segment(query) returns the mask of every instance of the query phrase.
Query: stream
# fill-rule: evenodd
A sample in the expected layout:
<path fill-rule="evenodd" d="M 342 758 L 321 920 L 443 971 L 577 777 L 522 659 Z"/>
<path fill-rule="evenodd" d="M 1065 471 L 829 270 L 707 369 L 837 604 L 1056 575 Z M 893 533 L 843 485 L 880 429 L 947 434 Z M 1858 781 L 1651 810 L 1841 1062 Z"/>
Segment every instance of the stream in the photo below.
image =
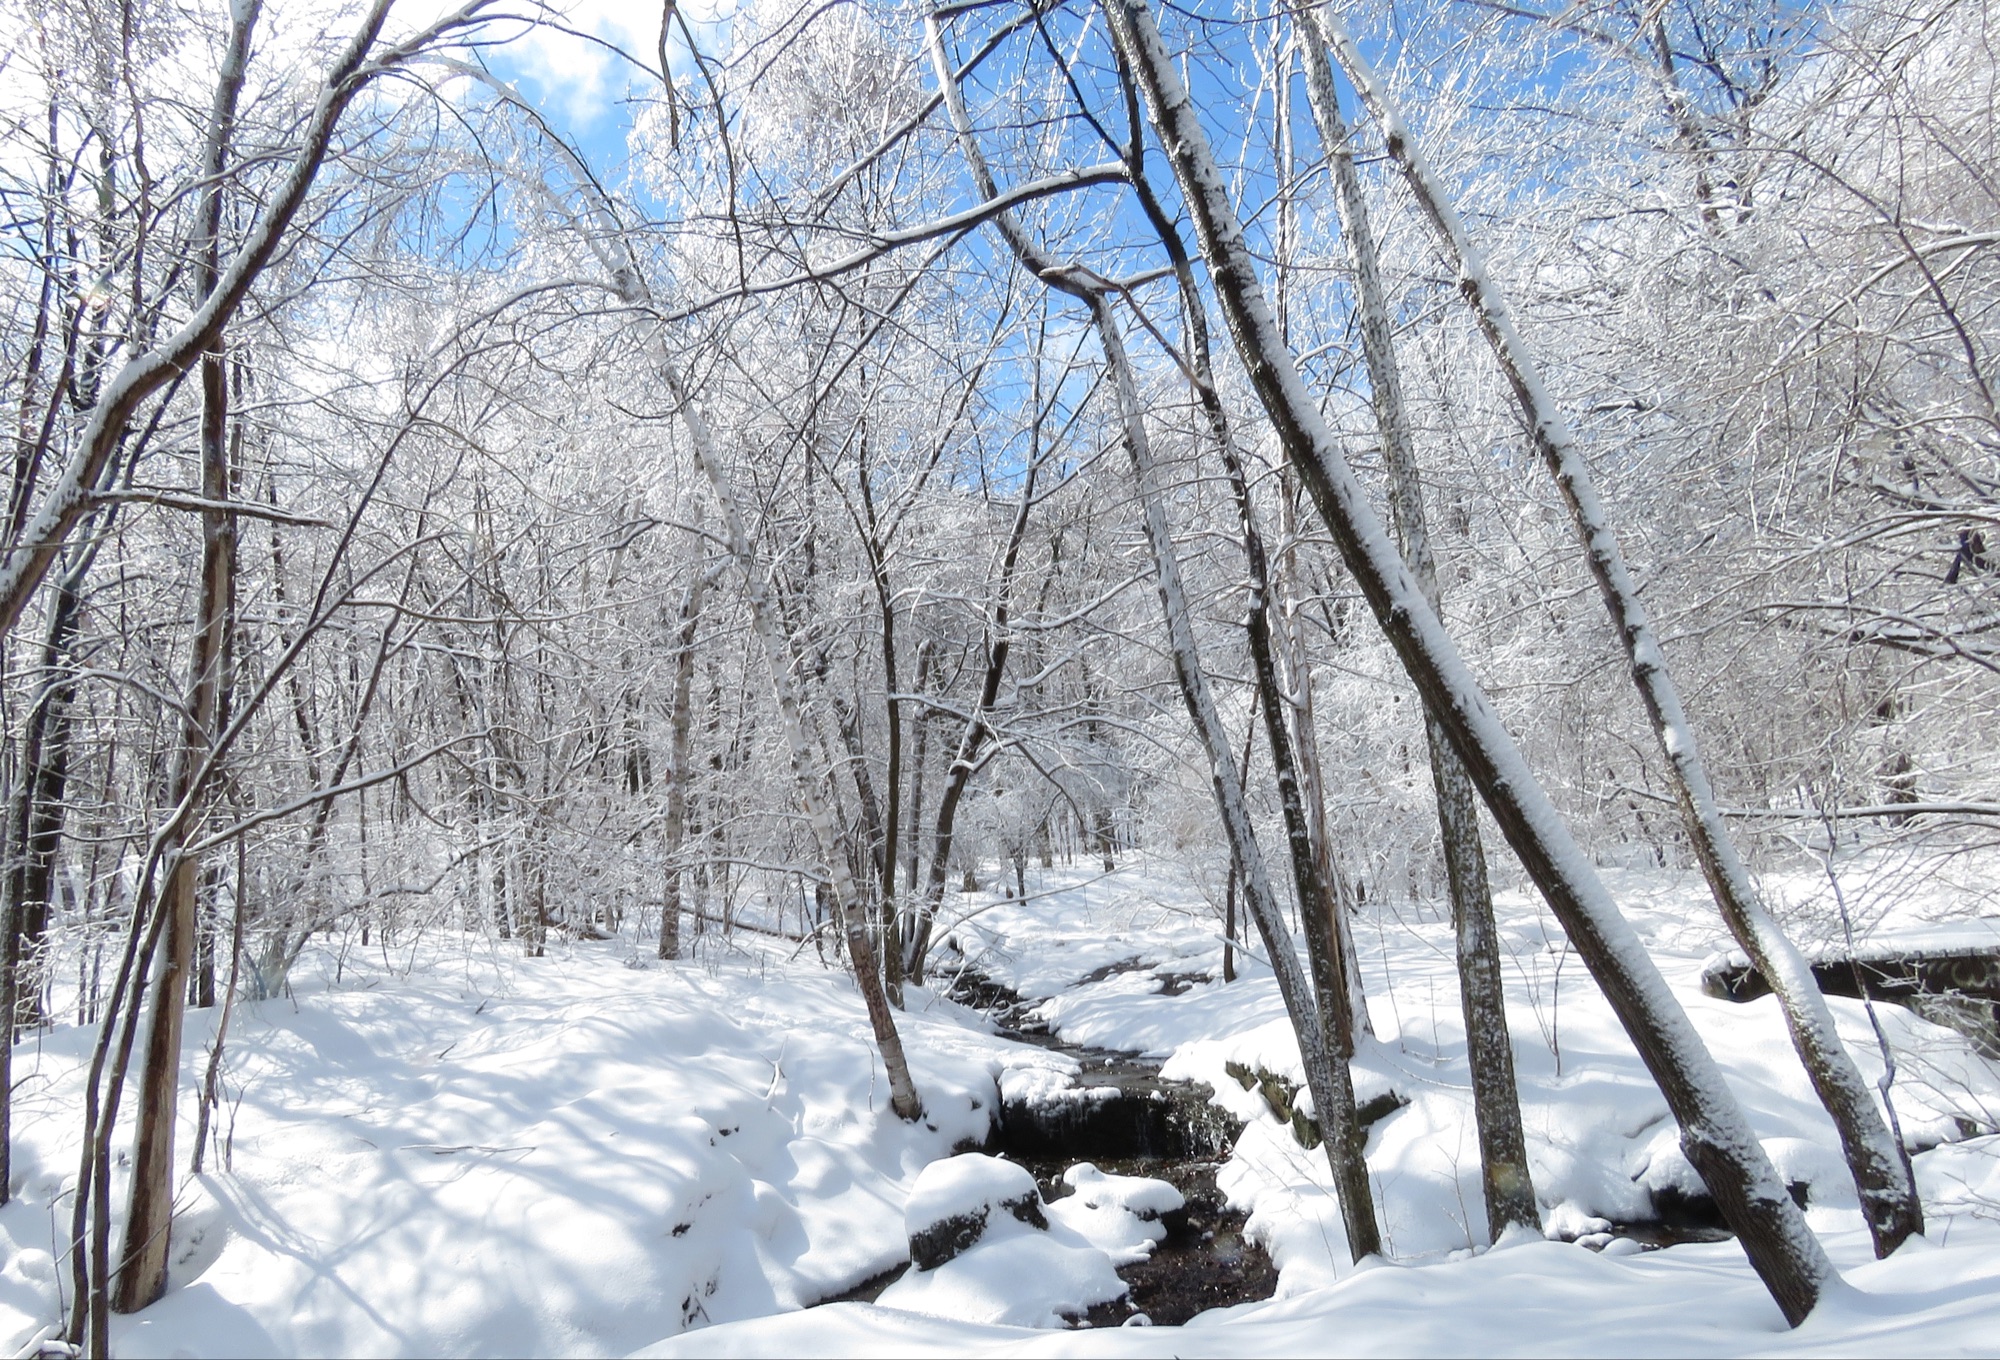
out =
<path fill-rule="evenodd" d="M 1070 1056 L 1079 1062 L 1078 1088 L 1109 1088 L 1113 1095 L 1056 1103 L 1003 1102 L 983 1151 L 1015 1162 L 1034 1174 L 1044 1200 L 1053 1202 L 1072 1192 L 1061 1180 L 1065 1169 L 1089 1161 L 1105 1172 L 1166 1180 L 1182 1192 L 1184 1208 L 1161 1216 L 1167 1235 L 1147 1259 L 1118 1268 L 1130 1291 L 1125 1299 L 1099 1306 L 1074 1322 L 1079 1327 L 1119 1326 L 1140 1312 L 1157 1325 L 1177 1325 L 1208 1309 L 1270 1298 L 1277 1287 L 1278 1274 L 1263 1247 L 1243 1236 L 1247 1213 L 1229 1207 L 1215 1179 L 1242 1126 L 1212 1104 L 1206 1086 L 1162 1079 L 1159 1061 L 1066 1043 L 1032 1015 L 1036 1003 L 969 969 L 958 977 L 949 993 L 954 1001 L 985 1011 L 1006 1037 Z M 899 1266 L 825 1302 L 873 1301 L 905 1270 Z M 1163 978 L 1169 989 L 1188 980 Z"/>
<path fill-rule="evenodd" d="M 1064 1042 L 1034 1016 L 1035 1004 L 990 979 L 967 970 L 955 983 L 952 998 L 985 1011 L 1006 1036 L 1073 1057 L 1081 1064 L 1077 1086 L 1113 1090 L 1113 1096 L 1049 1106 L 1004 1102 L 984 1151 L 1020 1163 L 1034 1174 L 1046 1201 L 1070 1193 L 1061 1178 L 1067 1167 L 1088 1160 L 1107 1172 L 1166 1180 L 1183 1193 L 1184 1209 L 1161 1217 L 1169 1234 L 1146 1260 L 1119 1268 L 1130 1290 L 1126 1300 L 1092 1309 L 1080 1326 L 1120 1325 L 1134 1313 L 1143 1313 L 1156 1325 L 1177 1325 L 1208 1309 L 1271 1298 L 1278 1274 L 1263 1247 L 1243 1236 L 1247 1212 L 1230 1208 L 1217 1185 L 1217 1173 L 1243 1126 L 1213 1104 L 1206 1086 L 1160 1078 L 1160 1061 Z M 1165 989 L 1184 989 L 1191 980 L 1163 974 Z"/>
<path fill-rule="evenodd" d="M 1032 1173 L 1046 1202 L 1071 1194 L 1062 1174 L 1076 1164 L 1089 1161 L 1105 1172 L 1167 1180 L 1183 1194 L 1185 1207 L 1160 1218 L 1168 1233 L 1146 1260 L 1118 1267 L 1129 1295 L 1072 1321 L 1078 1327 L 1120 1326 L 1139 1312 L 1156 1325 L 1180 1325 L 1202 1311 L 1271 1298 L 1279 1276 L 1264 1247 L 1244 1236 L 1247 1212 L 1229 1207 L 1216 1178 L 1244 1126 L 1213 1103 L 1206 1085 L 1163 1079 L 1159 1060 L 1065 1042 L 1036 1015 L 1038 1003 L 969 968 L 949 988 L 950 999 L 984 1012 L 1005 1037 L 1071 1057 L 1080 1064 L 1076 1088 L 1112 1091 L 1108 1096 L 1053 1102 L 1003 1101 L 982 1151 L 1017 1163 Z M 1682 1243 L 1726 1241 L 1733 1236 L 1707 1195 L 1656 1193 L 1650 1220 L 1598 1224 L 1603 1230 L 1576 1239 L 1596 1251 L 1623 1237 L 1646 1251 Z M 874 1301 L 908 1268 L 900 1265 L 822 1302 Z M 1404 1101 L 1392 1092 L 1360 1111 L 1365 1126 L 1395 1112 Z M 1172 994 L 1207 978 L 1158 972 L 1164 990 Z M 1099 981 L 1109 973 L 1148 967 L 1136 959 L 1107 967 L 1081 981 Z M 1266 1102 L 1289 1100 L 1290 1091 L 1265 1091 Z M 1807 1187 L 1789 1187 L 1802 1205 Z"/>

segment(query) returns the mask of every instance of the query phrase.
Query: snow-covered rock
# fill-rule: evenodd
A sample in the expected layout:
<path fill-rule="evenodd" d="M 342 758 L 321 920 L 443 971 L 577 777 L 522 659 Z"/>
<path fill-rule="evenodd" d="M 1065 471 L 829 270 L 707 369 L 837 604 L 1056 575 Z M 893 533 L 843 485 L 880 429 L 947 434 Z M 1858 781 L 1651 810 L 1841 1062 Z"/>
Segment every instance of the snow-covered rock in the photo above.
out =
<path fill-rule="evenodd" d="M 1033 1228 L 1046 1228 L 1047 1222 L 1034 1176 L 1018 1165 L 981 1153 L 966 1153 L 931 1163 L 920 1175 L 905 1206 L 905 1222 L 913 1265 L 919 1270 L 932 1270 L 964 1252 L 1010 1219 Z"/>

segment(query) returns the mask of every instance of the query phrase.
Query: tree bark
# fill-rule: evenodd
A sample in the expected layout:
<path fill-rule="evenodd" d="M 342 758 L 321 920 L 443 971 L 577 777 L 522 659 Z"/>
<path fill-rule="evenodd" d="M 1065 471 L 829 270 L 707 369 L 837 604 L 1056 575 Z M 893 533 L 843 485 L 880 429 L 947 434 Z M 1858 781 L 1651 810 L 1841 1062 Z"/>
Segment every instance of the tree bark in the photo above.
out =
<path fill-rule="evenodd" d="M 1372 610 L 1423 698 L 1435 711 L 1499 825 L 1593 973 L 1680 1122 L 1683 1149 L 1708 1186 L 1782 1312 L 1796 1325 L 1839 1278 L 1764 1153 L 1704 1045 L 1532 773 L 1388 539 L 1280 338 L 1243 232 L 1195 108 L 1143 0 L 1103 0 L 1114 38 L 1138 77 L 1164 148 L 1182 185 L 1216 292 L 1246 370 L 1286 454 L 1299 473 Z"/>
<path fill-rule="evenodd" d="M 209 508 L 201 513 L 203 550 L 181 741 L 168 791 L 168 806 L 194 806 L 163 849 L 166 877 L 156 908 L 166 918 L 150 999 L 151 1009 L 137 1106 L 132 1178 L 123 1251 L 112 1305 L 118 1312 L 133 1313 L 157 1300 L 166 1289 L 174 1181 L 173 1150 L 184 1016 L 199 924 L 200 858 L 182 848 L 188 831 L 198 824 L 204 791 L 196 785 L 211 743 L 224 720 L 229 652 L 234 613 L 235 516 L 225 509 Z M 222 280 L 220 241 L 225 171 L 258 8 L 253 0 L 233 11 L 230 38 L 217 81 L 202 160 L 204 186 L 197 210 L 195 297 L 203 309 L 214 300 Z M 213 507 L 232 499 L 227 435 L 229 400 L 222 325 L 217 324 L 201 348 L 199 441 L 202 498 Z"/>
<path fill-rule="evenodd" d="M 1453 206 L 1370 67 L 1339 22 L 1323 9 L 1317 12 L 1323 34 L 1382 128 L 1391 154 L 1460 276 L 1459 286 L 1519 405 L 1528 433 L 1561 494 L 1661 750 L 1686 829 L 1716 905 L 1733 936 L 1777 993 L 1795 1051 L 1837 1129 L 1878 1256 L 1886 1256 L 1924 1225 L 1907 1151 L 1891 1133 L 1872 1092 L 1843 1044 L 1808 964 L 1766 909 L 1723 821 L 1687 714 L 1576 437 L 1545 386 L 1538 364 L 1514 325 L 1510 310 Z"/>
<path fill-rule="evenodd" d="M 919 887 L 919 844 L 929 726 L 929 716 L 921 698 L 927 691 L 936 649 L 933 639 L 925 638 L 918 649 L 913 690 L 920 700 L 914 721 L 913 746 L 910 761 L 910 791 L 907 824 L 903 839 L 905 862 L 905 883 L 907 893 L 914 897 Z M 905 951 L 908 929 L 898 928 L 896 948 Z"/>
<path fill-rule="evenodd" d="M 1441 841 L 1453 910 L 1461 1001 L 1482 1166 L 1482 1185 L 1490 1239 L 1495 1242 L 1514 1224 L 1540 1230 L 1540 1218 L 1525 1148 L 1495 921 L 1472 783 L 1435 714 L 1426 707 L 1425 727 Z M 1342 229 L 1353 267 L 1362 343 L 1389 483 L 1392 520 L 1407 564 L 1432 611 L 1442 615 L 1442 599 L 1424 511 L 1421 478 L 1412 441 L 1374 237 L 1325 50 L 1319 43 L 1301 42 L 1309 99 L 1325 155 L 1336 183 Z M 1309 17 L 1302 0 L 1294 0 L 1294 16 Z"/>
<path fill-rule="evenodd" d="M 1328 943 L 1323 936 L 1316 947 L 1314 923 L 1306 922 L 1309 958 L 1315 966 L 1311 981 L 1301 968 L 1262 857 L 1241 791 L 1240 776 L 1201 664 L 1129 364 L 1108 303 L 1100 292 L 1089 298 L 1118 391 L 1127 447 L 1144 512 L 1147 537 L 1157 564 L 1157 584 L 1179 688 L 1211 765 L 1211 782 L 1233 855 L 1241 870 L 1243 902 L 1262 939 L 1300 1045 L 1302 1062 L 1321 1124 L 1326 1155 L 1336 1183 L 1350 1252 L 1355 1262 L 1382 1250 L 1364 1153 L 1366 1136 L 1356 1117 L 1352 1079 L 1346 1060 L 1334 1054 L 1334 1035 L 1322 1017 L 1328 1012 L 1345 1017 L 1338 982 L 1328 974 Z M 1321 914 L 1302 900 L 1302 915 Z M 1266 729 L 1282 734 L 1281 717 Z"/>
<path fill-rule="evenodd" d="M 1019 555 L 1032 505 L 1041 460 L 1035 459 L 1027 469 L 999 570 L 987 640 L 987 662 L 977 703 L 962 732 L 940 796 L 933 829 L 931 858 L 922 897 L 917 904 L 905 961 L 907 978 L 914 985 L 921 985 L 934 922 L 946 886 L 958 809 L 992 731 L 991 719 L 1011 652 L 1011 596 Z"/>
<path fill-rule="evenodd" d="M 687 785 L 690 769 L 691 698 L 697 629 L 703 597 L 715 571 L 704 563 L 697 563 L 693 579 L 684 590 L 678 618 L 665 818 L 663 837 L 664 869 L 661 924 L 656 955 L 663 960 L 679 959 L 684 867 L 681 863 L 687 828 Z"/>
<path fill-rule="evenodd" d="M 1128 162 L 1135 192 L 1173 266 L 1181 298 L 1191 381 L 1231 488 L 1243 541 L 1249 585 L 1245 622 L 1246 638 L 1282 811 L 1296 899 L 1307 943 L 1308 958 L 1328 1043 L 1343 1062 L 1355 1052 L 1354 999 L 1360 988 L 1345 966 L 1352 949 L 1343 939 L 1349 925 L 1327 878 L 1313 835 L 1286 717 L 1287 705 L 1277 661 L 1272 618 L 1269 560 L 1251 496 L 1250 485 L 1215 381 L 1207 313 L 1185 245 L 1143 171 L 1143 128 L 1138 119 L 1138 93 L 1124 73 L 1133 126 Z"/>

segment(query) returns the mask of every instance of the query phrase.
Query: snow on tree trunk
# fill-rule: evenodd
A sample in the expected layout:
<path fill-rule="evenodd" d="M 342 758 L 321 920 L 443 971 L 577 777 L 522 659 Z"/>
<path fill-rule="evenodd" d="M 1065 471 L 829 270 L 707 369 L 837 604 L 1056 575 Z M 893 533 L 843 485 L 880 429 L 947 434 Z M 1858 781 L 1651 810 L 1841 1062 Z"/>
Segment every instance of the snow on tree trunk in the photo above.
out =
<path fill-rule="evenodd" d="M 1718 910 L 1734 937 L 1777 992 L 1795 1050 L 1837 1129 L 1878 1255 L 1885 1256 L 1924 1226 L 1908 1155 L 1890 1131 L 1872 1091 L 1844 1046 L 1807 962 L 1767 911 L 1723 821 L 1684 707 L 1576 437 L 1542 380 L 1539 365 L 1515 327 L 1506 300 L 1490 276 L 1458 213 L 1373 71 L 1338 20 L 1322 9 L 1317 12 L 1325 38 L 1382 128 L 1390 152 L 1460 275 L 1459 287 L 1516 398 L 1533 442 L 1559 489 L 1666 762 L 1682 818 Z"/>
<path fill-rule="evenodd" d="M 1426 709 L 1425 728 L 1456 935 L 1456 953 L 1489 1232 L 1493 1241 L 1515 1224 L 1540 1229 L 1540 1218 L 1525 1148 L 1493 908 L 1472 783 L 1435 714 Z M 1374 236 L 1324 48 L 1311 41 L 1302 43 L 1308 95 L 1326 159 L 1333 170 L 1342 229 L 1353 265 L 1362 343 L 1389 482 L 1392 518 L 1407 564 L 1432 610 L 1442 615 L 1441 594 L 1425 517 L 1421 479 L 1410 430 Z"/>
<path fill-rule="evenodd" d="M 1248 478 L 1237 450 L 1229 417 L 1213 378 L 1213 359 L 1206 310 L 1185 245 L 1143 171 L 1143 142 L 1135 139 L 1131 166 L 1134 189 L 1172 263 L 1182 302 L 1190 376 L 1226 473 L 1238 514 L 1249 577 L 1246 635 L 1286 831 L 1288 853 L 1322 1019 L 1335 1055 L 1344 1061 L 1355 1053 L 1356 1014 L 1366 1014 L 1353 957 L 1346 915 L 1332 886 L 1322 839 L 1316 841 L 1306 806 L 1303 780 L 1286 719 L 1289 703 L 1280 678 L 1268 553 L 1257 521 Z"/>
<path fill-rule="evenodd" d="M 1420 693 L 1438 717 L 1503 832 L 1582 956 L 1664 1094 L 1681 1130 L 1682 1144 L 1787 1320 L 1798 1324 L 1838 1281 L 1838 1275 L 1772 1166 L 1702 1041 L 1538 782 L 1375 516 L 1278 332 L 1238 218 L 1195 108 L 1144 0 L 1104 0 L 1114 37 L 1140 79 L 1155 126 L 1181 185 L 1238 351 L 1283 449 L 1300 474 L 1378 621 Z"/>
<path fill-rule="evenodd" d="M 181 327 L 165 340 L 126 361 L 100 393 L 74 443 L 74 452 L 35 515 L 13 540 L 0 564 L 0 637 L 11 631 L 78 523 L 98 503 L 94 493 L 104 470 L 125 437 L 127 423 L 145 402 L 183 373 L 212 345 L 284 243 L 290 225 L 312 188 L 344 111 L 375 77 L 406 65 L 445 34 L 467 27 L 493 0 L 474 0 L 370 57 L 391 8 L 391 0 L 374 0 L 354 35 L 326 73 L 290 167 L 215 284 Z"/>
<path fill-rule="evenodd" d="M 1335 1055 L 1321 1006 L 1341 1016 L 1342 985 L 1328 967 L 1330 940 L 1312 949 L 1314 926 L 1308 922 L 1307 933 L 1318 976 L 1310 983 L 1299 962 L 1268 874 L 1243 795 L 1238 769 L 1202 666 L 1136 388 L 1110 305 L 1101 292 L 1092 291 L 1088 298 L 1112 374 L 1148 540 L 1156 565 L 1156 582 L 1179 689 L 1210 764 L 1211 784 L 1234 860 L 1241 868 L 1243 901 L 1260 934 L 1300 1045 L 1302 1062 L 1321 1122 L 1327 1158 L 1336 1182 L 1350 1252 L 1356 1262 L 1382 1249 L 1365 1159 L 1366 1136 L 1357 1119 L 1351 1073 L 1346 1060 Z"/>

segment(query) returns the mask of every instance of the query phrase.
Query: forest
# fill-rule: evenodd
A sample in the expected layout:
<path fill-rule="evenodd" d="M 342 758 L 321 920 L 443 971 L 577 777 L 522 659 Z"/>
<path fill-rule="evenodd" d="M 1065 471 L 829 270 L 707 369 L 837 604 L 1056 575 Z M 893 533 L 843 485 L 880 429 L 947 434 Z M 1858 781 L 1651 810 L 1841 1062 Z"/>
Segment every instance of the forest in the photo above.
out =
<path fill-rule="evenodd" d="M 1954 0 L 0 0 L 0 400 L 8 491 L 0 578 L 0 1343 L 19 1355 L 1995 1353 L 2000 1285 L 2000 6 Z"/>

